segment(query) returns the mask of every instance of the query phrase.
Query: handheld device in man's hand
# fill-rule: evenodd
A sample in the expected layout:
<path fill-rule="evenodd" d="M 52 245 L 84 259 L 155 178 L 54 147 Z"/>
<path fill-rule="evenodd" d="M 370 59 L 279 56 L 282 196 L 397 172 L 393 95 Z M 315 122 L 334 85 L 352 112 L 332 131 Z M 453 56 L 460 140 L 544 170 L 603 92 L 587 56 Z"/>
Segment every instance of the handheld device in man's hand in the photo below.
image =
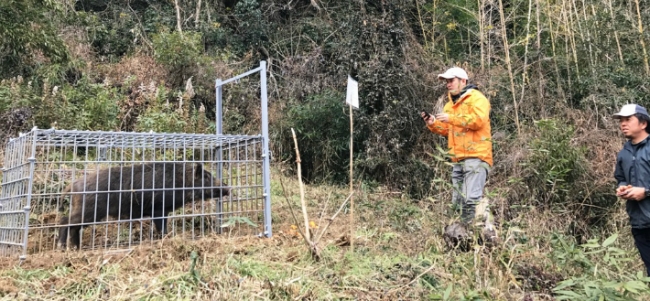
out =
<path fill-rule="evenodd" d="M 423 110 L 422 113 L 424 113 L 424 117 L 422 118 L 425 120 L 429 120 L 427 119 L 431 118 L 431 115 L 427 112 Z"/>

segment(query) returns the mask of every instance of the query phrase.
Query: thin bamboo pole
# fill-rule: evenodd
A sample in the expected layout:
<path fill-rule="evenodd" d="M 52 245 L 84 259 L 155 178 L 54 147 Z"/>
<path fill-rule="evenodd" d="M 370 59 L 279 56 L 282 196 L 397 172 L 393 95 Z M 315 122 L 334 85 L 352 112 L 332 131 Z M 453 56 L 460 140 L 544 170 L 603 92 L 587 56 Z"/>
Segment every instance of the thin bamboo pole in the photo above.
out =
<path fill-rule="evenodd" d="M 648 60 L 648 56 L 643 36 L 643 25 L 639 7 L 639 0 L 635 0 L 636 10 L 637 14 L 638 24 L 639 38 L 643 53 L 643 57 L 646 74 L 648 76 L 650 76 L 650 66 Z"/>
<path fill-rule="evenodd" d="M 543 77 L 541 57 L 542 57 L 541 44 L 541 35 L 542 29 L 541 31 L 540 16 L 540 5 L 539 0 L 535 0 L 536 12 L 536 48 L 538 56 L 537 66 L 538 74 L 537 82 L 538 84 L 538 99 L 541 100 L 543 99 L 544 93 Z M 542 113 L 544 113 L 544 108 L 542 108 Z M 545 114 L 542 115 L 545 116 Z"/>
<path fill-rule="evenodd" d="M 608 0 L 607 3 L 609 7 L 610 19 L 610 24 L 614 33 L 616 43 L 620 62 L 622 63 L 624 62 L 620 41 L 618 34 L 618 32 L 614 26 L 615 22 L 614 21 L 615 19 L 613 11 L 612 0 Z"/>
<path fill-rule="evenodd" d="M 575 12 L 576 18 L 576 22 L 578 25 L 579 30 L 582 41 L 583 47 L 586 44 L 589 54 L 589 62 L 590 70 L 593 76 L 595 73 L 595 60 L 592 47 L 592 43 L 590 31 L 588 26 L 582 27 L 580 19 L 580 14 L 577 7 L 575 0 L 573 0 L 573 7 Z M 586 24 L 587 21 L 586 10 L 585 8 L 586 6 L 583 0 L 582 7 L 583 5 L 583 19 Z M 586 34 L 586 39 L 584 38 Z"/>
<path fill-rule="evenodd" d="M 429 43 L 427 37 L 424 24 L 422 17 L 420 6 L 420 1 L 418 0 L 416 0 L 416 3 L 415 3 L 417 11 L 418 16 L 418 20 L 422 31 L 423 39 L 423 40 L 425 44 L 425 49 L 428 49 L 428 45 Z"/>
<path fill-rule="evenodd" d="M 557 59 L 556 43 L 557 33 L 554 32 L 553 24 L 551 16 L 556 15 L 552 11 L 549 1 L 547 1 L 547 16 L 549 31 L 551 37 L 552 55 L 552 60 L 554 65 L 556 80 L 558 91 L 562 98 L 562 100 L 566 100 L 566 96 L 563 91 L 561 78 L 558 64 Z"/>
<path fill-rule="evenodd" d="M 532 0 L 528 0 L 528 11 L 526 28 L 526 32 L 524 52 L 524 59 L 522 71 L 521 97 L 519 102 L 522 103 L 525 95 L 526 84 L 528 80 L 527 76 L 528 58 L 528 49 L 530 37 L 530 27 L 532 11 Z"/>
<path fill-rule="evenodd" d="M 493 49 L 494 46 L 491 39 L 492 35 L 488 33 L 486 33 L 487 59 L 487 67 L 488 81 L 487 86 L 489 90 L 492 87 L 493 79 L 491 75 L 491 68 Z M 489 26 L 493 26 L 493 17 L 492 10 L 486 10 L 485 13 L 486 24 L 489 24 Z"/>
<path fill-rule="evenodd" d="M 484 72 L 485 52 L 484 47 L 485 43 L 484 20 L 484 12 L 483 14 L 484 9 L 483 2 L 482 0 L 478 0 L 478 10 L 479 32 L 480 54 L 480 69 L 482 74 Z"/>
<path fill-rule="evenodd" d="M 569 34 L 568 35 L 569 39 L 573 56 L 573 60 L 575 65 L 577 78 L 580 80 L 580 70 L 578 62 L 577 49 L 575 38 L 575 28 L 573 19 L 572 8 L 572 1 L 563 2 L 563 8 L 566 7 L 567 2 L 569 6 L 567 11 L 563 9 L 565 18 L 568 22 L 567 30 Z"/>
<path fill-rule="evenodd" d="M 211 10 L 209 5 L 209 1 L 206 1 L 205 6 L 206 13 L 208 22 L 208 24 L 212 24 L 212 21 L 210 12 Z"/>
<path fill-rule="evenodd" d="M 449 58 L 449 50 L 448 48 L 446 36 L 443 35 L 444 47 L 445 54 L 445 58 L 448 62 Z"/>
<path fill-rule="evenodd" d="M 510 60 L 509 47 L 505 22 L 505 18 L 503 2 L 502 0 L 499 0 L 499 8 L 501 28 L 503 45 L 504 46 L 505 58 L 510 80 L 511 92 L 512 95 L 515 114 L 515 122 L 517 129 L 519 135 L 521 132 L 519 121 L 519 113 L 518 104 L 516 99 L 516 95 L 514 81 L 514 77 L 512 69 L 512 65 Z"/>
<path fill-rule="evenodd" d="M 437 19 L 436 20 L 437 0 L 433 0 L 433 6 L 431 14 L 432 14 L 431 35 L 430 33 L 431 39 L 431 50 L 434 51 L 437 43 L 436 44 L 435 37 L 435 31 Z"/>

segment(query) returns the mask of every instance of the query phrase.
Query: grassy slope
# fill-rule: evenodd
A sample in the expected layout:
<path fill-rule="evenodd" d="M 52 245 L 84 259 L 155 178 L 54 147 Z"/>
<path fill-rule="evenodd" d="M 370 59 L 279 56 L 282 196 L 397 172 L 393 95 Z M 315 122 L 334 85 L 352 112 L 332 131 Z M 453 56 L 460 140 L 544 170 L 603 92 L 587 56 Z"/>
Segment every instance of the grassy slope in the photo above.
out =
<path fill-rule="evenodd" d="M 584 276 L 587 272 L 575 263 L 581 255 L 588 262 L 596 263 L 603 255 L 587 256 L 579 249 L 560 252 L 561 256 L 551 256 L 551 240 L 553 229 L 561 227 L 562 221 L 554 220 L 552 216 L 530 210 L 509 222 L 509 230 L 501 234 L 502 244 L 492 249 L 476 246 L 474 250 L 466 253 L 447 249 L 441 236 L 442 229 L 447 222 L 445 202 L 440 200 L 411 200 L 389 191 L 359 191 L 356 200 L 356 234 L 354 252 L 346 245 L 349 216 L 345 210 L 332 224 L 318 246 L 322 248 L 320 261 L 313 260 L 299 235 L 293 235 L 291 214 L 279 181 L 280 172 L 274 172 L 273 191 L 275 235 L 270 240 L 251 236 L 223 235 L 192 241 L 170 238 L 122 252 L 70 252 L 52 251 L 31 256 L 19 267 L 15 258 L 3 258 L 0 267 L 0 295 L 3 299 L 46 300 L 146 299 L 247 300 L 397 300 L 436 299 L 459 300 L 550 300 L 551 288 L 565 278 Z M 346 188 L 317 186 L 306 188 L 310 216 L 320 227 L 313 232 L 318 233 L 346 197 Z M 628 279 L 643 268 L 626 233 L 611 245 L 631 252 L 621 257 L 633 260 L 619 262 L 620 269 L 610 268 L 600 261 L 595 280 Z M 297 181 L 283 177 L 282 181 L 295 211 L 299 208 L 299 193 Z"/>

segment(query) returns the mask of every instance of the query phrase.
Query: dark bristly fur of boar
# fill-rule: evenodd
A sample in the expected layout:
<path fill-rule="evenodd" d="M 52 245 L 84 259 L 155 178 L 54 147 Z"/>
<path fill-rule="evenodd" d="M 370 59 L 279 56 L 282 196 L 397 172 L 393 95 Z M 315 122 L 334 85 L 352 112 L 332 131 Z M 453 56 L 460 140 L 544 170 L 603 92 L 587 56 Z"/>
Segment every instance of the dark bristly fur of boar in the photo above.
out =
<path fill-rule="evenodd" d="M 60 226 L 100 221 L 108 216 L 121 219 L 152 217 L 155 227 L 160 234 L 165 235 L 168 214 L 184 205 L 195 201 L 221 197 L 229 194 L 230 189 L 218 179 L 214 178 L 209 172 L 204 170 L 202 164 L 186 163 L 149 163 L 126 166 L 120 166 L 104 169 L 77 180 L 66 187 L 61 196 L 70 195 L 70 216 L 61 217 Z M 81 241 L 80 232 L 82 225 L 63 227 L 59 228 L 59 243 L 62 248 L 66 247 L 69 234 L 73 248 L 80 248 Z M 59 211 L 64 212 L 64 207 L 60 206 Z"/>

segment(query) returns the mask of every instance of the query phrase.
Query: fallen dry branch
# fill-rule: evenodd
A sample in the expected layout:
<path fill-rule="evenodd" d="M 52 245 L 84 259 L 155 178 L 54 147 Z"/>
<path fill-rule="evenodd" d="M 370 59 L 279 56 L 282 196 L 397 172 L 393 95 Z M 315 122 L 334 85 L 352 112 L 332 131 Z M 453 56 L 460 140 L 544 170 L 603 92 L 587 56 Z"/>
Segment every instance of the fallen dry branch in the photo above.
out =
<path fill-rule="evenodd" d="M 444 278 L 447 280 L 453 280 L 453 275 L 450 274 L 437 271 L 434 271 L 435 265 L 432 265 L 420 274 L 416 276 L 413 280 L 406 284 L 392 289 L 388 291 L 389 294 L 395 292 L 399 290 L 407 287 L 411 285 L 417 281 L 420 278 L 428 273 L 433 271 L 434 274 L 439 277 Z"/>
<path fill-rule="evenodd" d="M 309 248 L 311 256 L 317 261 L 320 260 L 320 254 L 319 250 L 316 245 L 310 238 L 309 225 L 309 219 L 307 211 L 307 207 L 305 201 L 305 195 L 304 184 L 302 180 L 301 167 L 301 163 L 299 151 L 298 144 L 295 132 L 293 128 L 291 129 L 293 138 L 295 144 L 296 158 L 298 177 L 300 189 L 300 198 L 304 221 L 305 225 L 305 229 L 304 233 L 300 232 Z"/>
<path fill-rule="evenodd" d="M 295 224 L 298 224 L 298 220 L 296 215 L 291 204 L 287 195 L 285 187 L 281 176 L 280 178 L 280 182 L 283 192 L 286 202 L 289 208 Z M 308 245 L 309 245 L 309 243 L 303 232 L 300 228 L 296 228 L 301 236 Z"/>
<path fill-rule="evenodd" d="M 302 209 L 305 226 L 305 239 L 310 243 L 309 224 L 308 215 L 305 200 L 305 195 L 304 184 L 302 180 L 301 169 L 301 162 L 298 144 L 295 132 L 293 128 L 291 129 L 295 145 L 296 159 L 300 192 L 301 207 Z"/>
<path fill-rule="evenodd" d="M 315 240 L 314 243 L 318 243 L 323 235 L 326 231 L 327 229 L 335 219 L 339 213 L 340 213 L 347 203 L 351 198 L 353 194 L 351 193 L 341 205 L 337 211 L 332 217 L 328 219 L 328 222 Z"/>
<path fill-rule="evenodd" d="M 323 219 L 327 211 L 328 206 L 332 195 L 331 191 L 328 195 L 328 196 L 323 207 L 319 216 L 319 221 L 317 225 L 322 225 L 323 223 Z"/>
<path fill-rule="evenodd" d="M 352 199 L 354 193 L 352 190 L 351 192 L 332 217 L 327 219 L 328 221 L 321 232 L 317 236 L 316 238 L 312 240 L 309 230 L 309 219 L 305 197 L 304 185 L 302 181 L 301 168 L 301 163 L 297 139 L 294 129 L 291 129 L 295 145 L 297 169 L 300 191 L 301 210 L 302 209 L 305 226 L 305 230 L 303 232 L 298 226 L 298 230 L 308 247 L 313 258 L 316 260 L 320 260 L 320 249 L 317 244 L 332 223 L 350 200 Z M 291 204 L 285 190 L 282 180 L 280 180 L 284 195 L 295 223 L 298 224 L 298 219 L 294 212 Z"/>

